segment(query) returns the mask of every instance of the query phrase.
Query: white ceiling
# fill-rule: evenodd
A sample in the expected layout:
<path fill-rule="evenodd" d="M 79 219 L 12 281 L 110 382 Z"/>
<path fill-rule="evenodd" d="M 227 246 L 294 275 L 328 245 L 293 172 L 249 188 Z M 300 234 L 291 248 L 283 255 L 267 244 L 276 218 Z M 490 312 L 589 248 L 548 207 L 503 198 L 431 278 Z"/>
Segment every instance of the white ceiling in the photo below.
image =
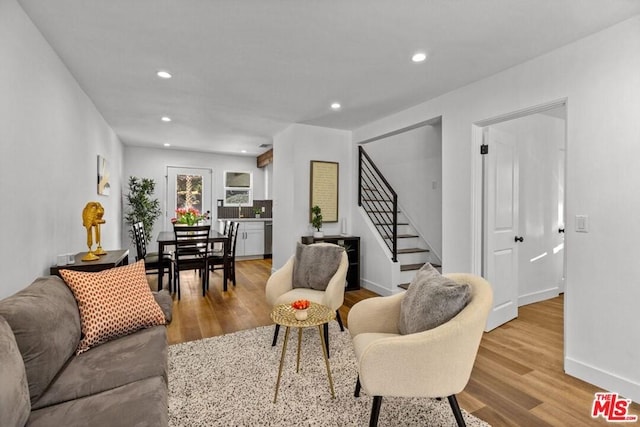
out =
<path fill-rule="evenodd" d="M 219 0 L 18 0 L 124 144 L 157 147 L 170 142 L 174 148 L 213 152 L 258 154 L 266 150 L 258 145 L 271 143 L 273 136 L 294 122 L 349 130 L 432 98 L 535 57 L 640 13 L 639 0 Z M 429 60 L 420 64 L 411 63 L 410 56 L 419 49 L 428 52 Z M 170 71 L 174 77 L 163 81 L 154 75 L 161 68 Z M 344 106 L 340 112 L 330 111 L 329 104 L 337 100 Z M 170 124 L 159 121 L 164 114 L 174 119 Z"/>

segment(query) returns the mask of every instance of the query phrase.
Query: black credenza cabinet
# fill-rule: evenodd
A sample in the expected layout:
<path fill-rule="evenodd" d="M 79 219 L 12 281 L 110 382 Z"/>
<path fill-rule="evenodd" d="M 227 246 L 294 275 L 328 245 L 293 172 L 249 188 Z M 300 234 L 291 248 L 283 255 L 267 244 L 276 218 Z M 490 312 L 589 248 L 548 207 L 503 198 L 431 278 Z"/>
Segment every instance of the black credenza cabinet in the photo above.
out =
<path fill-rule="evenodd" d="M 345 290 L 356 290 L 360 289 L 360 236 L 327 235 L 320 238 L 319 237 L 305 236 L 301 239 L 303 243 L 313 243 L 324 242 L 336 244 L 345 248 L 348 258 L 349 265 L 347 273 Z"/>

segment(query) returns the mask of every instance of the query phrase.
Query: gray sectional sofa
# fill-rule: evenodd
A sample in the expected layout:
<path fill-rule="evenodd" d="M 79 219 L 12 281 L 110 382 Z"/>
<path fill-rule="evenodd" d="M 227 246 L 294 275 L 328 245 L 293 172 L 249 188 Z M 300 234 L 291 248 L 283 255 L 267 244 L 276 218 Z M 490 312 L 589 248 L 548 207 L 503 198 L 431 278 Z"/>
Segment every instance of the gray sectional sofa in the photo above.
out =
<path fill-rule="evenodd" d="M 78 307 L 72 292 L 58 276 L 38 278 L 31 285 L 12 296 L 0 301 L 0 427 L 23 426 L 93 426 L 166 426 L 168 422 L 167 403 L 167 342 L 165 326 L 154 326 L 97 346 L 79 355 L 74 354 L 82 334 Z M 170 322 L 172 301 L 167 291 L 153 295 Z"/>

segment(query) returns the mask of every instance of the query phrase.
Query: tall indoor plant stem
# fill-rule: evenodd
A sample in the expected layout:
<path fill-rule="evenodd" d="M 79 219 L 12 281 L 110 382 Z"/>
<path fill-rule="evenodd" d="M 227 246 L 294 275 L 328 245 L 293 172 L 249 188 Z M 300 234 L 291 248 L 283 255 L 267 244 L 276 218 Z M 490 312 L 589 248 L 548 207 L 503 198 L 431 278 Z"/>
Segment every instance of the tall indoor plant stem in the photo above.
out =
<path fill-rule="evenodd" d="M 129 234 L 133 242 L 135 238 L 131 226 L 138 221 L 143 223 L 147 246 L 151 242 L 153 226 L 156 220 L 161 214 L 160 203 L 157 198 L 152 198 L 155 188 L 155 182 L 153 179 L 130 176 L 128 184 L 129 188 L 129 192 L 126 196 L 127 210 L 125 217 L 125 221 L 130 227 Z"/>

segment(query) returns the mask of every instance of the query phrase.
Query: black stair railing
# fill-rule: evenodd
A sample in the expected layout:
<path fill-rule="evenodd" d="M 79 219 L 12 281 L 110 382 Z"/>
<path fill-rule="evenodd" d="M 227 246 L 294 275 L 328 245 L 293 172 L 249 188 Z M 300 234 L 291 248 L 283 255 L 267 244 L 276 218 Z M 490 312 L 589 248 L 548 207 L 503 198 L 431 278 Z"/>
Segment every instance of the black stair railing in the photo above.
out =
<path fill-rule="evenodd" d="M 358 177 L 359 181 L 358 196 L 358 205 L 363 208 L 373 223 L 392 253 L 392 260 L 397 263 L 398 219 L 398 214 L 397 194 L 365 151 L 363 147 L 359 145 L 359 160 Z"/>

